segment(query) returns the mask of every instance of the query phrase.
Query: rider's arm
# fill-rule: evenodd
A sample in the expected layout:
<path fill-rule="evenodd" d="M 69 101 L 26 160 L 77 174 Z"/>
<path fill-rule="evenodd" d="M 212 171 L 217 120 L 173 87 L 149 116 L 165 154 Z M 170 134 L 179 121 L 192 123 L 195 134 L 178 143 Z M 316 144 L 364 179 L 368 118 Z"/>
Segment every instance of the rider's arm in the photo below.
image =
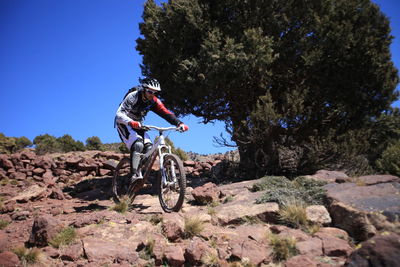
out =
<path fill-rule="evenodd" d="M 137 102 L 138 96 L 139 95 L 135 92 L 130 94 L 122 101 L 116 113 L 115 120 L 116 123 L 120 123 L 128 126 L 129 125 L 136 122 L 137 121 L 132 120 L 128 115 L 129 111 L 133 105 Z"/>
<path fill-rule="evenodd" d="M 152 111 L 156 113 L 156 114 L 160 116 L 171 124 L 177 126 L 181 124 L 182 123 L 175 115 L 175 114 L 168 110 L 161 101 L 161 100 L 154 96 L 153 100 L 155 103 L 152 107 Z"/>

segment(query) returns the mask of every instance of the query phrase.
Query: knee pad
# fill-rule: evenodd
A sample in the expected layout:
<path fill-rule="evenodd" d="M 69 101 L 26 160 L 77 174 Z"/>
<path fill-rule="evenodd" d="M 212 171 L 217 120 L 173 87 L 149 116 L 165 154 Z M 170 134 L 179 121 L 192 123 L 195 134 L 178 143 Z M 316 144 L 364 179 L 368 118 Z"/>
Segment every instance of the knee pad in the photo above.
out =
<path fill-rule="evenodd" d="M 146 153 L 151 150 L 152 146 L 153 146 L 152 143 L 147 143 L 144 145 L 144 149 L 143 153 Z"/>
<path fill-rule="evenodd" d="M 141 140 L 138 140 L 132 145 L 131 150 L 132 154 L 134 152 L 141 153 L 143 151 L 144 145 L 142 141 Z"/>

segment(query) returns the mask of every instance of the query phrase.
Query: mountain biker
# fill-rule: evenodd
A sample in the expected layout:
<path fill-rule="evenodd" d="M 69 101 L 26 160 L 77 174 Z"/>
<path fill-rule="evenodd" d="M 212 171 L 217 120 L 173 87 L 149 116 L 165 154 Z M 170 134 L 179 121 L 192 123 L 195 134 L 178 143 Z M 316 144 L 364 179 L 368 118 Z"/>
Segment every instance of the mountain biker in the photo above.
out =
<path fill-rule="evenodd" d="M 161 91 L 160 83 L 156 79 L 150 78 L 140 79 L 141 84 L 134 90 L 126 95 L 124 99 L 121 103 L 116 113 L 115 122 L 119 136 L 126 146 L 130 151 L 131 159 L 131 165 L 132 181 L 144 178 L 138 173 L 138 166 L 140 162 L 140 153 L 146 153 L 151 149 L 152 145 L 150 138 L 145 129 L 142 129 L 142 123 L 149 110 L 151 110 L 163 118 L 171 124 L 179 127 L 181 131 L 186 131 L 190 128 L 182 122 L 170 111 L 165 107 L 161 100 L 156 97 L 155 94 Z"/>

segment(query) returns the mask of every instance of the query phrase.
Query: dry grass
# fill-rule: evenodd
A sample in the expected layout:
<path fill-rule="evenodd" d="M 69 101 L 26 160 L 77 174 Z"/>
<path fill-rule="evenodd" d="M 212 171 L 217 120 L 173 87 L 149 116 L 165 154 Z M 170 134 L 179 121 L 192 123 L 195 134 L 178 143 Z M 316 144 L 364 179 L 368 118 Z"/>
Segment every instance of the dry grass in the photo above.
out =
<path fill-rule="evenodd" d="M 191 238 L 200 234 L 204 229 L 204 222 L 202 221 L 197 217 L 194 217 L 190 218 L 186 218 L 185 221 L 184 232 L 184 236 L 187 238 Z"/>
<path fill-rule="evenodd" d="M 274 261 L 279 262 L 287 260 L 287 259 L 298 254 L 298 252 L 296 248 L 296 240 L 293 238 L 282 238 L 274 234 L 269 234 L 270 244 L 273 250 L 273 255 Z"/>
<path fill-rule="evenodd" d="M 39 262 L 41 255 L 41 253 L 39 249 L 37 248 L 33 248 L 29 249 L 25 247 L 18 247 L 11 250 L 18 256 L 22 264 L 22 266 L 26 266 L 28 264 L 34 264 Z"/>
<path fill-rule="evenodd" d="M 279 217 L 282 222 L 290 226 L 294 227 L 299 228 L 303 226 L 307 226 L 307 221 L 306 206 L 303 201 L 298 200 L 294 199 L 289 201 L 287 202 L 289 203 L 284 204 L 282 208 L 279 211 Z"/>
<path fill-rule="evenodd" d="M 11 222 L 1 219 L 0 220 L 0 230 L 2 230 L 6 228 L 10 223 Z"/>
<path fill-rule="evenodd" d="M 57 234 L 49 243 L 50 245 L 56 248 L 60 248 L 62 246 L 68 245 L 75 241 L 75 240 L 77 236 L 75 229 L 72 227 L 66 227 Z"/>
<path fill-rule="evenodd" d="M 115 204 L 112 208 L 111 206 L 111 210 L 113 210 L 120 213 L 126 213 L 128 211 L 130 204 L 130 202 L 128 198 L 124 199 L 121 199 L 119 203 Z"/>
<path fill-rule="evenodd" d="M 204 266 L 209 267 L 217 267 L 219 266 L 218 259 L 218 255 L 215 254 L 210 252 L 207 252 L 201 259 L 202 262 Z"/>

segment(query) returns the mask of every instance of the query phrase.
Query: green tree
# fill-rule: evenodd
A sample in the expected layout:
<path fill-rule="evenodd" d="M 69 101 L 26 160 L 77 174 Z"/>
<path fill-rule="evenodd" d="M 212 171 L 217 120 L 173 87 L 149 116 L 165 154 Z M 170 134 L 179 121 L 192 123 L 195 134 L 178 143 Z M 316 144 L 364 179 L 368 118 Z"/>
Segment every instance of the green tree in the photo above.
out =
<path fill-rule="evenodd" d="M 239 149 L 242 164 L 250 170 L 258 170 L 262 173 L 303 172 L 311 171 L 312 166 L 334 166 L 345 154 L 347 158 L 362 157 L 368 150 L 367 136 L 362 136 L 372 119 L 388 109 L 398 95 L 395 90 L 398 80 L 397 71 L 392 62 L 389 48 L 392 38 L 388 19 L 371 0 L 289 0 L 285 1 L 269 0 L 178 0 L 158 5 L 152 0 L 146 2 L 140 29 L 143 36 L 137 40 L 137 49 L 143 56 L 142 73 L 159 79 L 164 89 L 162 97 L 177 114 L 192 114 L 202 118 L 205 123 L 216 120 L 224 121 L 233 142 Z"/>
<path fill-rule="evenodd" d="M 103 144 L 99 137 L 95 136 L 94 136 L 86 139 L 86 149 L 89 150 L 103 150 Z"/>
<path fill-rule="evenodd" d="M 72 136 L 66 134 L 61 137 L 57 138 L 57 142 L 58 142 L 62 152 L 77 151 L 85 151 L 85 146 L 81 141 L 77 141 L 72 138 Z"/>
<path fill-rule="evenodd" d="M 37 154 L 44 154 L 49 153 L 60 152 L 61 150 L 60 144 L 57 142 L 57 138 L 48 134 L 43 134 L 45 135 L 40 135 L 34 138 L 33 143 L 35 146 L 35 150 Z"/>

